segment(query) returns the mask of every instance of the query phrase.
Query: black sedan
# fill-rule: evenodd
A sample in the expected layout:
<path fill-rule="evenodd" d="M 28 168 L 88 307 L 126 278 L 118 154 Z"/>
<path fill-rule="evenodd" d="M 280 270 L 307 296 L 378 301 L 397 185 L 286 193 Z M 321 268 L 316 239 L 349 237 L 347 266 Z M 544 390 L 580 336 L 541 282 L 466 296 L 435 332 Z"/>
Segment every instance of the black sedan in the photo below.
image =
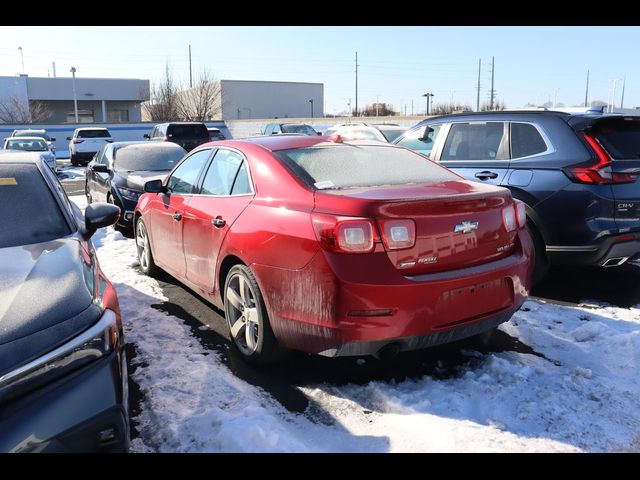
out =
<path fill-rule="evenodd" d="M 128 451 L 129 440 L 127 370 L 120 310 L 115 290 L 101 270 L 90 238 L 98 229 L 117 222 L 121 210 L 105 203 L 88 206 L 83 216 L 78 207 L 69 201 L 56 177 L 37 155 L 26 153 L 0 154 L 0 452 Z"/>
<path fill-rule="evenodd" d="M 117 224 L 120 229 L 128 233 L 132 232 L 133 213 L 139 197 L 143 192 L 144 183 L 151 180 L 163 179 L 184 156 L 188 152 L 180 146 L 171 142 L 117 142 L 104 145 L 87 167 L 85 189 L 85 194 L 89 203 L 96 201 L 102 201 L 114 204 L 120 207 L 123 213 Z"/>

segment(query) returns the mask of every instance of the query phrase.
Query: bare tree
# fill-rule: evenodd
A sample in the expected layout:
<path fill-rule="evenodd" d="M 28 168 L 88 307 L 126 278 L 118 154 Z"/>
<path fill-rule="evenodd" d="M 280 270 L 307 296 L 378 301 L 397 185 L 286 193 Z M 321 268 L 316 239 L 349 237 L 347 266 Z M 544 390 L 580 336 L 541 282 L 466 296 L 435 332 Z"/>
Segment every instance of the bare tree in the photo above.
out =
<path fill-rule="evenodd" d="M 143 104 L 144 113 L 148 117 L 150 121 L 159 122 L 179 120 L 178 97 L 178 93 L 180 89 L 179 85 L 173 78 L 169 65 L 167 64 L 165 70 L 165 77 L 158 82 L 155 82 L 151 85 L 149 95 L 149 101 Z"/>
<path fill-rule="evenodd" d="M 496 99 L 493 104 L 493 108 L 491 109 L 490 105 L 487 101 L 481 105 L 481 111 L 491 111 L 489 110 L 496 111 L 504 110 L 507 108 L 505 102 L 498 99 Z"/>
<path fill-rule="evenodd" d="M 0 123 L 18 124 L 41 123 L 49 119 L 51 112 L 42 101 L 24 101 L 19 95 L 15 94 L 3 98 L 0 102 Z"/>
<path fill-rule="evenodd" d="M 473 111 L 470 105 L 465 104 L 451 103 L 440 103 L 435 105 L 432 109 L 432 113 L 436 115 L 448 114 L 458 112 L 469 112 Z"/>
<path fill-rule="evenodd" d="M 362 116 L 392 116 L 397 113 L 393 110 L 391 105 L 386 103 L 377 103 L 371 104 L 366 105 L 362 112 L 361 111 Z"/>
<path fill-rule="evenodd" d="M 220 82 L 216 81 L 213 75 L 205 70 L 200 75 L 195 86 L 178 94 L 177 105 L 177 109 L 179 117 L 185 120 L 192 121 L 207 121 L 221 117 L 222 112 L 221 89 Z"/>

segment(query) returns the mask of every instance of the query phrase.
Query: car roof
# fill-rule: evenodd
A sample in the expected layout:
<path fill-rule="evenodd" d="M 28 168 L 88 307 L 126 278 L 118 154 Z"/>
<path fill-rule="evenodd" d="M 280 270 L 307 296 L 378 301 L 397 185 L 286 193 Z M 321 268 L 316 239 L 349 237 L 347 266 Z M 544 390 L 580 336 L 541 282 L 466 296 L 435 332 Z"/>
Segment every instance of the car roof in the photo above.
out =
<path fill-rule="evenodd" d="M 76 128 L 76 131 L 95 130 L 104 130 L 108 131 L 108 128 L 104 127 L 78 127 L 80 128 Z"/>
<path fill-rule="evenodd" d="M 33 132 L 43 133 L 47 133 L 45 129 L 17 129 L 12 132 L 14 133 Z"/>
<path fill-rule="evenodd" d="M 391 146 L 388 144 L 376 141 L 364 140 L 341 142 L 328 141 L 329 137 L 323 136 L 293 135 L 273 135 L 271 136 L 262 136 L 250 137 L 239 140 L 231 140 L 215 143 L 216 146 L 222 146 L 226 145 L 233 146 L 239 146 L 249 144 L 257 144 L 272 152 L 290 149 L 306 148 L 320 145 L 325 146 L 331 146 L 347 144 L 353 144 L 361 146 Z"/>
<path fill-rule="evenodd" d="M 25 140 L 37 140 L 46 141 L 43 137 L 37 136 L 24 136 L 22 137 L 7 137 L 6 140 L 24 141 Z"/>
<path fill-rule="evenodd" d="M 0 150 L 0 163 L 9 163 L 32 164 L 37 164 L 41 161 L 40 154 L 36 152 L 30 152 L 10 150 Z"/>
<path fill-rule="evenodd" d="M 121 141 L 108 144 L 114 146 L 114 148 L 121 148 L 134 145 L 142 147 L 146 149 L 179 149 L 184 150 L 181 146 L 175 143 L 171 142 L 160 142 L 138 141 Z"/>

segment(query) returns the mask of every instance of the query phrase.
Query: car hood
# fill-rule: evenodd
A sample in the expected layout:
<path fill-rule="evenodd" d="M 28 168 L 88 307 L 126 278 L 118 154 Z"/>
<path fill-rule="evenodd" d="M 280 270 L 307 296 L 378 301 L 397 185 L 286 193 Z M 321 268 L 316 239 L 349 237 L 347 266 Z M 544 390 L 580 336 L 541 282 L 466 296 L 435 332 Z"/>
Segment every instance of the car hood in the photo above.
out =
<path fill-rule="evenodd" d="M 49 351 L 87 328 L 97 320 L 101 310 L 93 301 L 94 267 L 84 260 L 79 239 L 75 236 L 31 245 L 0 248 L 0 375 Z"/>
<path fill-rule="evenodd" d="M 163 180 L 168 174 L 170 170 L 166 171 L 137 171 L 131 172 L 121 171 L 117 171 L 118 175 L 122 178 L 122 181 L 119 185 L 133 190 L 142 191 L 144 190 L 144 184 L 149 181 L 156 180 Z"/>

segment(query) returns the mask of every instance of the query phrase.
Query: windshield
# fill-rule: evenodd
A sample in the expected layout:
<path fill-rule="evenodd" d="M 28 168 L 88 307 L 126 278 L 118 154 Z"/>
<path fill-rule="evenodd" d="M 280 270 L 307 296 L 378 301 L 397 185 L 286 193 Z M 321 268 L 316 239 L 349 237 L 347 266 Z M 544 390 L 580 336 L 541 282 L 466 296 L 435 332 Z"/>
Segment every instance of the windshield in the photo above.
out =
<path fill-rule="evenodd" d="M 111 137 L 110 133 L 105 129 L 100 129 L 96 130 L 83 130 L 78 132 L 77 138 L 106 138 Z"/>
<path fill-rule="evenodd" d="M 44 139 L 8 139 L 6 145 L 6 150 L 38 151 L 47 151 L 48 147 Z"/>
<path fill-rule="evenodd" d="M 117 170 L 140 171 L 170 171 L 180 161 L 187 152 L 182 148 L 166 148 L 154 145 L 153 147 L 147 145 L 143 146 L 127 146 L 117 149 L 114 154 L 114 168 Z"/>
<path fill-rule="evenodd" d="M 68 225 L 49 188 L 35 164 L 0 164 L 0 214 L 3 224 L 8 228 L 0 228 L 0 248 L 44 242 L 67 236 L 71 233 Z"/>
<path fill-rule="evenodd" d="M 209 134 L 207 128 L 204 124 L 173 124 L 168 127 L 167 131 L 167 135 L 174 139 L 179 138 L 203 138 L 208 139 Z"/>
<path fill-rule="evenodd" d="M 386 146 L 336 144 L 332 146 L 318 146 L 307 148 L 285 150 L 274 152 L 298 177 L 310 186 L 320 189 L 339 189 L 357 187 L 427 183 L 433 183 L 460 179 L 457 175 L 413 152 L 402 148 Z"/>
<path fill-rule="evenodd" d="M 19 132 L 12 136 L 17 137 L 40 137 L 50 142 L 50 138 L 47 134 L 38 132 Z"/>
<path fill-rule="evenodd" d="M 317 135 L 316 131 L 308 125 L 282 125 L 282 133 L 296 133 L 308 135 Z"/>
<path fill-rule="evenodd" d="M 381 133 L 382 133 L 389 143 L 391 143 L 403 133 L 406 129 L 398 128 L 400 129 L 380 129 Z"/>

